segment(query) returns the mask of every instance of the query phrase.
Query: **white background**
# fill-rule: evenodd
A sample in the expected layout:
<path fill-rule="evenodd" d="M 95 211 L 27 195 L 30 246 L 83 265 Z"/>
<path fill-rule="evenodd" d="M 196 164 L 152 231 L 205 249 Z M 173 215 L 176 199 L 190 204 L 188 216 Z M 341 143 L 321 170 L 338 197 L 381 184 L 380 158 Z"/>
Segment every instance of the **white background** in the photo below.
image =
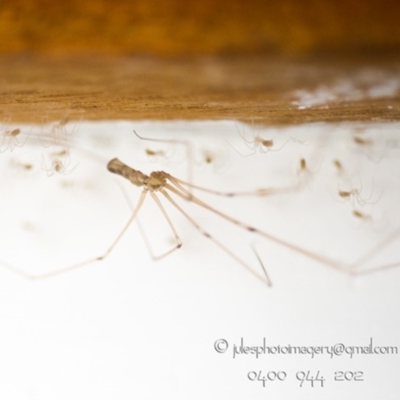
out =
<path fill-rule="evenodd" d="M 124 190 L 133 208 L 141 190 L 107 171 L 106 164 L 113 156 L 148 175 L 152 170 L 164 170 L 177 177 L 211 189 L 232 192 L 243 192 L 261 188 L 288 188 L 292 191 L 267 196 L 247 195 L 228 197 L 193 192 L 213 207 L 281 239 L 340 262 L 343 270 L 389 238 L 388 245 L 370 254 L 358 271 L 399 262 L 400 141 L 398 124 L 354 125 L 317 124 L 285 128 L 260 128 L 233 122 L 189 122 L 151 123 L 130 121 L 93 123 L 80 122 L 63 125 L 30 126 L 2 125 L 1 171 L 0 248 L 4 267 L 0 271 L 0 397 L 7 399 L 190 399 L 267 399 L 396 399 L 399 391 L 399 355 L 314 356 L 304 355 L 239 355 L 233 360 L 233 345 L 261 346 L 265 337 L 268 346 L 332 346 L 339 342 L 347 346 L 368 346 L 372 337 L 375 346 L 399 346 L 400 318 L 398 314 L 400 267 L 353 277 L 225 221 L 210 212 L 183 200 L 178 203 L 207 231 L 220 240 L 260 276 L 264 275 L 252 249 L 256 249 L 273 284 L 271 289 L 194 228 L 159 194 L 184 244 L 180 250 L 156 262 L 151 260 L 135 223 L 104 261 L 91 263 L 83 267 L 34 282 L 15 273 L 11 265 L 33 275 L 52 272 L 101 255 L 113 241 L 131 214 Z M 171 247 L 174 241 L 160 211 L 149 196 L 139 217 L 156 254 Z M 249 381 L 248 372 L 286 371 L 285 382 Z M 335 371 L 363 371 L 364 382 L 335 382 Z M 132 130 L 147 138 L 161 137 L 191 143 L 191 152 L 180 142 L 161 143 L 139 140 Z M 300 382 L 296 377 L 298 370 L 325 377 L 324 383 Z M 223 355 L 215 351 L 214 342 L 224 338 L 230 347 Z M 257 143 L 257 137 L 275 141 L 270 150 Z M 13 143 L 7 132 L 20 127 L 21 133 Z M 64 170 L 58 173 L 51 168 L 54 160 L 62 161 Z M 339 196 L 339 191 L 354 191 L 348 199 Z M 307 171 L 300 168 L 300 159 L 306 160 Z M 364 138 L 364 145 L 357 144 L 353 137 Z M 146 149 L 160 154 L 147 156 Z M 356 209 L 365 217 L 353 216 Z"/>

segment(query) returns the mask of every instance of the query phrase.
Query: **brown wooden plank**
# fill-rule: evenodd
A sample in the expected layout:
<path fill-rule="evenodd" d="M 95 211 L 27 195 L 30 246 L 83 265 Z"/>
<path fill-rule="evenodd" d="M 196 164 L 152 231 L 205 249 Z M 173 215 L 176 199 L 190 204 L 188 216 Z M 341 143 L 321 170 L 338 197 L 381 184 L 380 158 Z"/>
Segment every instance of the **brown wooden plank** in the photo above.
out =
<path fill-rule="evenodd" d="M 169 59 L 161 59 L 149 57 L 87 58 L 44 58 L 21 56 L 0 58 L 0 74 L 1 78 L 0 107 L 2 120 L 35 121 L 40 122 L 44 118 L 59 119 L 67 115 L 89 119 L 232 119 L 252 120 L 268 124 L 282 124 L 318 121 L 383 121 L 398 120 L 400 116 L 400 86 L 400 59 L 356 60 L 321 59 L 297 61 L 274 57 L 257 57 Z M 338 94 L 337 99 L 302 109 L 295 103 L 300 90 L 312 92 L 323 89 L 333 89 L 343 82 L 354 82 L 354 89 L 364 94 L 360 98 Z M 370 97 L 367 91 L 379 84 L 392 84 L 394 92 L 390 96 Z"/>

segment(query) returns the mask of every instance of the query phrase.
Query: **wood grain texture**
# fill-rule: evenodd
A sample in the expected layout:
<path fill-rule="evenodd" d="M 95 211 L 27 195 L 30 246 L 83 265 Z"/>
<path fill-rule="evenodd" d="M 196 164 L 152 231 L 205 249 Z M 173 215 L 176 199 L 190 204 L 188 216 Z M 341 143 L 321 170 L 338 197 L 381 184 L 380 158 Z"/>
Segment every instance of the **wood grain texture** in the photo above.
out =
<path fill-rule="evenodd" d="M 37 121 L 62 118 L 67 115 L 91 119 L 183 119 L 234 118 L 276 124 L 316 121 L 373 120 L 399 119 L 399 93 L 398 86 L 400 43 L 400 8 L 395 0 L 303 0 L 284 0 L 277 2 L 261 0 L 207 0 L 194 2 L 189 0 L 118 0 L 114 1 L 98 0 L 57 2 L 52 0 L 2 0 L 0 5 L 0 117 L 2 121 L 16 120 Z M 383 89 L 385 93 L 377 96 L 370 93 Z M 321 94 L 331 98 L 317 101 Z M 315 100 L 306 102 L 307 96 Z"/>
<path fill-rule="evenodd" d="M 92 119 L 238 119 L 269 124 L 287 124 L 320 121 L 387 121 L 400 119 L 400 59 L 356 60 L 321 59 L 296 61 L 274 57 L 201 57 L 185 59 L 164 59 L 149 57 L 79 58 L 44 58 L 21 56 L 0 58 L 0 119 L 4 120 L 41 122 L 45 118 L 56 120 L 64 117 Z M 326 92 L 330 93 L 327 99 L 308 104 L 301 99 L 308 96 L 318 99 Z M 376 96 L 371 94 L 383 89 L 387 91 L 392 87 L 393 91 Z"/>

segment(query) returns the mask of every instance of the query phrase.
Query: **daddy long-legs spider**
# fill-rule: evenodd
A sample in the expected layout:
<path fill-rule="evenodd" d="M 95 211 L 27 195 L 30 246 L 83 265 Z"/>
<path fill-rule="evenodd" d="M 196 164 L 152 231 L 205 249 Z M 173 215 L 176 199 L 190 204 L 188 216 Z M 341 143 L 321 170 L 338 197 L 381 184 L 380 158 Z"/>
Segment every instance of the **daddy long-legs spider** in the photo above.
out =
<path fill-rule="evenodd" d="M 186 230 L 181 234 L 181 222 L 176 223 L 175 217 L 170 217 L 170 211 L 165 209 L 161 199 L 172 209 L 205 237 L 212 241 L 236 261 L 265 281 L 262 270 L 251 268 L 252 258 L 244 259 L 228 230 L 220 236 L 213 231 L 219 224 L 218 217 L 248 235 L 238 242 L 247 249 L 250 237 L 255 235 L 269 243 L 279 244 L 292 252 L 329 267 L 353 274 L 365 263 L 365 255 L 374 256 L 397 238 L 398 225 L 387 231 L 387 236 L 381 239 L 371 238 L 358 250 L 359 256 L 352 260 L 341 259 L 341 246 L 346 249 L 347 243 L 336 246 L 337 237 L 323 237 L 324 228 L 334 226 L 337 221 L 327 221 L 321 225 L 319 217 L 328 210 L 334 217 L 340 211 L 331 204 L 324 208 L 319 203 L 328 199 L 313 192 L 306 196 L 298 185 L 295 174 L 288 168 L 284 174 L 285 159 L 271 171 L 271 166 L 259 157 L 253 157 L 258 164 L 243 172 L 247 167 L 236 165 L 242 157 L 232 152 L 236 164 L 226 171 L 230 180 L 218 176 L 216 190 L 210 189 L 202 181 L 199 185 L 177 178 L 183 174 L 158 171 L 143 174 L 147 167 L 131 168 L 130 164 L 136 166 L 131 153 L 139 141 L 131 134 L 118 134 L 114 141 L 124 141 L 124 145 L 108 149 L 102 160 L 108 160 L 108 169 L 126 178 L 135 185 L 142 186 L 142 190 L 133 212 L 124 222 L 114 222 L 112 230 L 107 226 L 112 219 L 112 212 L 101 213 L 84 224 L 91 233 L 79 238 L 75 244 L 67 247 L 77 257 L 65 266 L 33 274 L 11 267 L 16 272 L 20 272 L 29 277 L 48 277 L 107 258 L 114 250 L 122 237 L 126 235 L 131 223 L 142 210 L 146 198 L 153 198 L 161 220 L 164 218 L 177 243 L 167 253 L 185 243 Z M 63 201 L 67 206 L 63 211 L 54 206 L 58 201 L 54 199 L 43 214 L 55 212 L 67 219 L 81 221 L 70 214 L 71 204 L 84 201 L 86 188 L 95 186 L 98 191 L 100 181 L 103 188 L 84 203 L 85 212 L 110 200 L 110 191 L 115 193 L 111 196 L 115 201 L 118 191 L 105 167 L 106 162 L 95 162 L 103 165 L 96 167 L 97 176 L 85 176 L 85 183 L 78 179 L 74 169 L 69 176 L 51 177 L 57 178 L 61 187 L 73 188 L 71 192 L 65 193 Z M 49 240 L 49 236 L 59 237 L 63 246 L 70 242 L 80 229 L 67 224 L 62 227 L 54 227 L 45 240 Z M 89 251 L 86 258 L 77 251 L 87 247 L 102 230 L 107 232 L 100 245 Z M 196 206 L 215 216 L 216 221 L 203 223 L 202 217 L 197 217 Z M 316 176 L 335 179 L 329 164 L 330 175 L 322 164 Z M 197 195 L 198 190 L 206 196 L 215 195 L 225 201 L 216 203 Z M 245 176 L 259 179 L 256 187 L 267 188 L 252 190 Z M 14 197 L 3 209 L 17 207 L 24 210 L 24 204 L 17 205 Z M 151 224 L 147 221 L 145 226 L 151 240 L 151 229 L 157 230 L 157 221 Z M 306 225 L 312 236 L 304 241 L 301 232 Z M 75 149 L 89 159 L 89 153 L 78 149 L 80 144 L 71 144 L 71 150 Z M 79 169 L 90 175 L 90 168 L 79 161 Z M 228 198 L 242 199 L 241 206 L 233 206 Z M 370 267 L 375 270 L 397 263 L 389 262 Z M 6 258 L 8 265 L 18 265 L 11 260 L 16 254 Z M 28 221 L 30 226 L 40 231 L 39 225 Z M 177 143 L 166 141 L 166 146 L 173 146 Z M 316 190 L 322 190 L 321 178 Z M 234 183 L 234 190 L 229 188 L 228 182 Z M 194 206 L 190 212 L 185 210 L 189 205 Z M 109 221 L 103 225 L 98 223 L 103 219 Z M 255 211 L 247 223 L 247 215 Z M 41 180 L 50 178 L 42 174 Z M 153 212 L 152 221 L 158 218 Z M 267 268 L 272 263 L 268 259 Z M 103 184 L 108 181 L 107 187 Z"/>

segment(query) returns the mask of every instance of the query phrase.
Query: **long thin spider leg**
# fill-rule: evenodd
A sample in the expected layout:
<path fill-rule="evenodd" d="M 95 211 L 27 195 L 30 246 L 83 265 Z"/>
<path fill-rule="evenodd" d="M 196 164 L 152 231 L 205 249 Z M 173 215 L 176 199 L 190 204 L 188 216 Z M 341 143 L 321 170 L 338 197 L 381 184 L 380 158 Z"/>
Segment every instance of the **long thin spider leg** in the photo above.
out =
<path fill-rule="evenodd" d="M 269 195 L 281 193 L 288 193 L 293 192 L 298 190 L 299 186 L 300 185 L 296 185 L 292 187 L 270 188 L 263 188 L 255 190 L 250 191 L 238 192 L 225 192 L 217 191 L 199 186 L 195 185 L 172 176 L 168 174 L 168 179 L 174 183 L 177 187 L 186 192 L 187 190 L 182 185 L 186 186 L 205 192 L 220 196 L 228 197 L 254 195 L 264 196 Z"/>
<path fill-rule="evenodd" d="M 153 259 L 157 260 L 162 258 L 168 255 L 182 246 L 182 242 L 173 225 L 165 209 L 155 193 L 151 192 L 150 193 L 151 195 L 154 200 L 160 209 L 162 213 L 167 221 L 174 235 L 176 241 L 176 245 L 174 247 L 158 256 L 154 256 L 151 251 L 152 257 Z"/>
<path fill-rule="evenodd" d="M 155 256 L 146 233 L 144 228 L 141 223 L 138 215 L 135 220 L 136 223 L 142 236 L 143 240 L 150 255 L 152 259 L 156 259 L 156 256 Z M 115 180 L 115 182 L 119 187 L 128 205 L 132 212 L 133 212 L 134 208 L 131 203 L 129 197 L 125 188 L 119 181 L 120 180 Z"/>
<path fill-rule="evenodd" d="M 225 140 L 234 151 L 238 154 L 243 157 L 248 157 L 255 154 L 260 143 L 257 143 L 256 138 L 255 136 L 252 141 L 246 138 L 245 134 L 239 131 L 239 135 L 251 152 L 247 154 L 244 154 L 239 151 L 226 139 Z M 254 121 L 252 121 L 252 129 L 254 129 Z"/>
<path fill-rule="evenodd" d="M 145 230 L 139 218 L 136 218 L 136 221 L 135 221 L 139 229 L 140 233 L 145 244 L 147 250 L 150 256 L 153 260 L 157 260 L 162 257 L 156 255 L 154 252 L 147 235 Z M 176 248 L 174 247 L 168 254 L 175 250 Z"/>
<path fill-rule="evenodd" d="M 8 150 L 9 146 L 7 145 L 5 145 L 7 139 L 5 135 L 4 134 L 3 132 L 2 136 L 2 140 L 0 146 L 0 153 L 3 153 Z"/>
<path fill-rule="evenodd" d="M 211 240 L 224 251 L 228 254 L 255 276 L 265 284 L 270 285 L 269 281 L 267 281 L 259 276 L 258 274 L 251 269 L 247 263 L 246 263 L 228 248 L 202 228 L 198 225 L 196 221 L 187 214 L 169 195 L 164 189 L 160 189 L 160 191 L 168 200 L 175 207 L 184 215 L 197 230 L 207 238 Z"/>
<path fill-rule="evenodd" d="M 69 118 L 65 115 L 60 121 L 56 122 L 51 125 L 49 133 L 45 133 L 37 134 L 37 137 L 42 146 L 47 147 L 51 146 L 51 144 L 58 144 L 63 142 L 66 143 L 68 142 L 68 133 L 65 126 L 69 123 Z M 46 122 L 48 120 L 46 116 Z M 45 141 L 48 140 L 48 142 Z M 75 128 L 76 124 L 74 127 Z"/>
<path fill-rule="evenodd" d="M 353 273 L 349 273 L 352 275 L 356 276 L 372 274 L 383 270 L 387 270 L 399 267 L 400 266 L 400 262 L 394 262 L 396 263 L 392 263 L 378 266 L 362 271 L 356 271 Z"/>
<path fill-rule="evenodd" d="M 209 206 L 198 198 L 191 194 L 190 201 L 212 212 L 226 220 L 251 232 L 257 233 L 273 242 L 277 243 L 307 257 L 315 260 L 321 263 L 343 272 L 347 272 L 342 263 L 340 263 L 335 260 L 322 256 L 281 239 L 266 232 L 258 229 L 225 214 Z M 184 199 L 188 200 L 189 195 L 185 189 L 183 193 L 174 187 L 167 183 L 165 187 Z"/>
<path fill-rule="evenodd" d="M 130 218 L 121 231 L 109 247 L 104 253 L 104 254 L 100 256 L 93 259 L 93 261 L 100 260 L 104 260 L 111 252 L 120 240 L 132 223 L 138 214 L 143 204 L 145 199 L 148 192 L 148 191 L 145 187 L 141 193 L 140 197 L 136 206 Z"/>
<path fill-rule="evenodd" d="M 254 253 L 262 268 L 266 277 L 268 282 L 268 286 L 272 287 L 272 283 L 271 279 L 270 279 L 266 269 L 258 252 L 254 244 L 252 244 L 251 247 Z"/>
<path fill-rule="evenodd" d="M 251 152 L 247 154 L 244 154 L 239 151 L 226 139 L 225 140 L 232 149 L 238 154 L 243 157 L 248 157 L 254 155 L 256 153 L 257 149 L 255 145 L 254 144 L 252 148 L 250 148 Z M 247 141 L 245 138 L 244 140 L 247 142 Z"/>
<path fill-rule="evenodd" d="M 23 147 L 28 140 L 32 131 L 32 127 L 28 134 L 24 134 L 25 138 L 23 139 L 19 142 L 18 143 L 18 147 Z"/>
<path fill-rule="evenodd" d="M 33 280 L 34 278 L 35 277 L 27 273 L 20 268 L 11 264 L 6 261 L 2 259 L 0 259 L 0 261 L 1 267 L 7 270 L 24 278 L 27 279 Z"/>
<path fill-rule="evenodd" d="M 104 260 L 111 252 L 118 243 L 136 217 L 140 210 L 146 197 L 148 190 L 144 189 L 142 192 L 137 204 L 128 221 L 115 239 L 105 252 L 100 256 L 95 257 L 85 261 L 80 262 L 71 266 L 54 271 L 37 275 L 33 275 L 26 273 L 19 268 L 13 266 L 7 263 L 5 265 L 6 268 L 11 271 L 31 280 L 39 280 L 48 278 L 68 272 L 82 267 L 98 261 Z"/>
<path fill-rule="evenodd" d="M 374 272 L 380 268 L 385 269 L 393 268 L 400 264 L 400 262 L 398 263 L 389 264 L 386 266 L 372 268 L 368 270 L 364 271 L 354 271 L 359 267 L 363 265 L 366 261 L 372 258 L 388 245 L 394 240 L 398 238 L 400 234 L 400 228 L 393 233 L 393 234 L 382 241 L 372 248 L 369 252 L 358 259 L 357 261 L 350 265 L 350 269 L 351 273 L 356 274 L 365 274 Z"/>

